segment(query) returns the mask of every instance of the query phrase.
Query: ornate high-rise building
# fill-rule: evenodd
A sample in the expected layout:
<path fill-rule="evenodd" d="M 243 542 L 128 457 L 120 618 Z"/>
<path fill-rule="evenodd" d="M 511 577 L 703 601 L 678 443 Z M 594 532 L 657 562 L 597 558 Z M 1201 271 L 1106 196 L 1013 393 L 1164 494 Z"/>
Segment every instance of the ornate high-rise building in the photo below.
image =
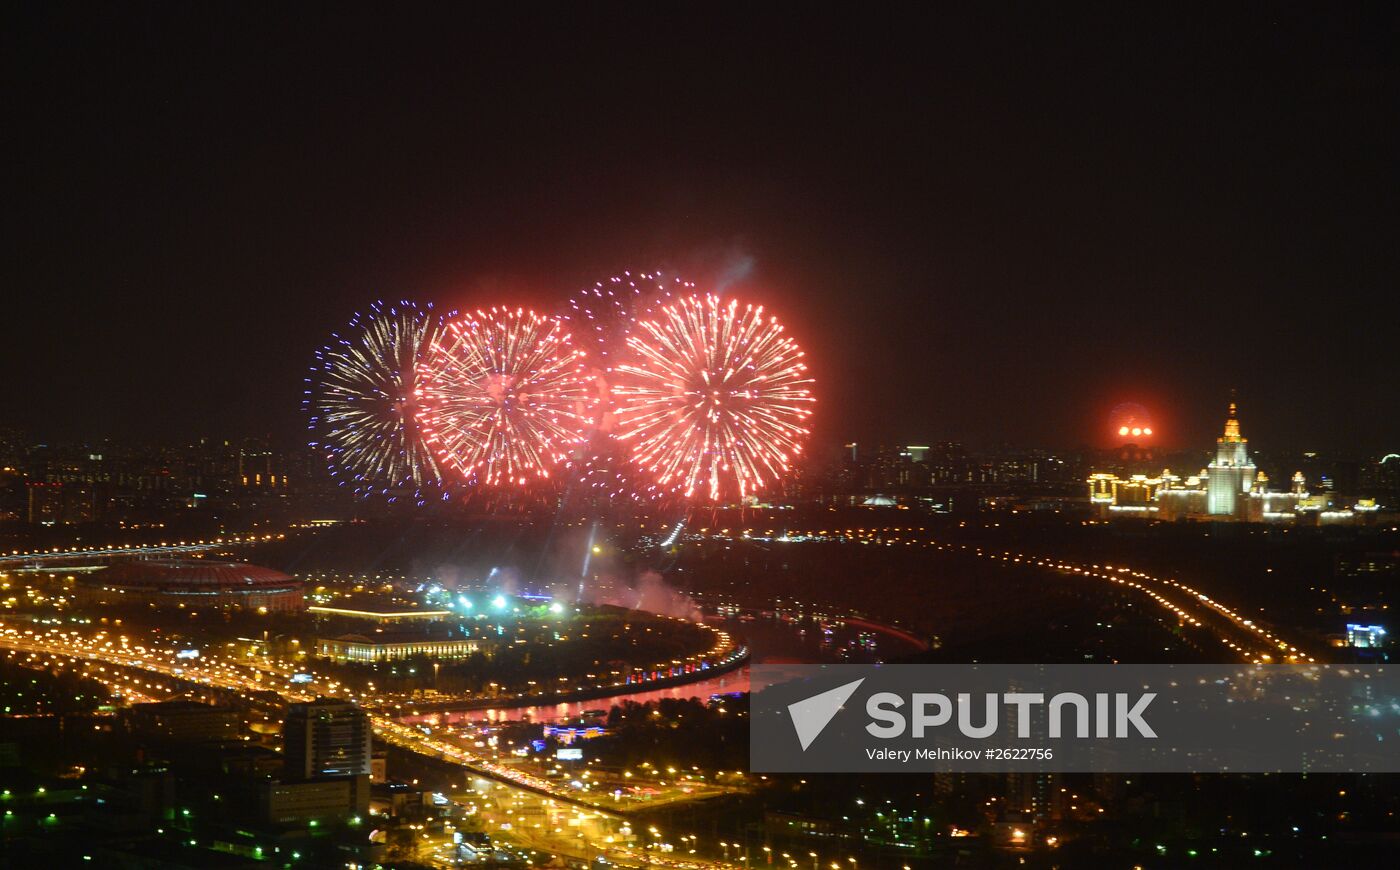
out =
<path fill-rule="evenodd" d="M 1292 474 L 1290 492 L 1271 490 L 1269 475 L 1259 470 L 1249 456 L 1247 439 L 1242 436 L 1235 402 L 1231 402 L 1222 434 L 1216 440 L 1216 456 L 1200 474 L 1183 478 L 1166 469 L 1156 475 L 1146 468 L 1143 473 L 1125 473 L 1125 469 L 1093 473 L 1088 477 L 1090 507 L 1099 518 L 1134 516 L 1162 521 L 1203 520 L 1214 522 L 1291 523 L 1298 525 L 1330 525 L 1375 522 L 1382 508 L 1375 498 L 1344 499 L 1329 492 L 1311 493 L 1302 470 Z"/>
<path fill-rule="evenodd" d="M 1241 436 L 1236 404 L 1231 401 L 1222 437 L 1217 438 L 1217 458 L 1207 467 L 1207 512 L 1214 516 L 1235 516 L 1239 514 L 1243 505 L 1244 494 L 1248 492 L 1255 478 L 1256 468 L 1248 457 L 1247 440 Z"/>

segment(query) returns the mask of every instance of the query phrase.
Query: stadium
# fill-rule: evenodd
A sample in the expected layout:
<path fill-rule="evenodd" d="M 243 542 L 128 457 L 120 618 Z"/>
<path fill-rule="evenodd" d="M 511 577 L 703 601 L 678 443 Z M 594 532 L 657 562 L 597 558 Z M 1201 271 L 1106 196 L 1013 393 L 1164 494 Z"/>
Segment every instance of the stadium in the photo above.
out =
<path fill-rule="evenodd" d="M 302 611 L 304 607 L 302 582 L 274 569 L 243 563 L 200 560 L 154 560 L 124 562 L 83 577 L 77 591 L 91 602 L 101 604 L 144 603 L 164 607 L 208 608 L 255 611 L 261 613 Z"/>

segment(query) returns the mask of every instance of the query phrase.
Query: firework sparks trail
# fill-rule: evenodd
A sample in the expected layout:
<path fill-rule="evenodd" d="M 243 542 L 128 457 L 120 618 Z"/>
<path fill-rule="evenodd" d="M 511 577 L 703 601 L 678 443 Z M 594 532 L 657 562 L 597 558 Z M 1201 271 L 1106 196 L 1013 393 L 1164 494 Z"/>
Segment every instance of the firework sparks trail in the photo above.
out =
<path fill-rule="evenodd" d="M 450 320 L 426 352 L 419 368 L 419 412 L 426 440 L 443 464 L 468 480 L 492 486 L 522 485 L 549 477 L 554 467 L 584 440 L 595 402 L 584 363 L 585 352 L 574 349 L 560 321 L 527 310 L 496 308 Z"/>
<path fill-rule="evenodd" d="M 374 303 L 366 314 L 353 317 L 344 336 L 335 334 L 333 342 L 317 352 L 306 386 L 303 404 L 308 413 L 312 448 L 323 454 L 334 478 L 360 495 L 382 494 L 394 499 L 409 493 L 421 503 L 426 490 L 443 485 L 440 465 L 425 444 L 416 417 L 416 393 L 419 358 L 440 329 L 440 320 L 428 304 L 424 310 L 405 300 L 396 304 Z"/>
<path fill-rule="evenodd" d="M 574 294 L 561 318 L 569 325 L 577 344 L 590 347 L 590 367 L 599 372 L 611 371 L 619 357 L 625 354 L 627 341 L 636 323 L 654 308 L 670 299 L 673 292 L 693 290 L 694 284 L 675 277 L 668 278 L 659 273 L 640 273 L 624 272 Z"/>
<path fill-rule="evenodd" d="M 618 443 L 616 435 L 616 409 L 612 394 L 616 364 L 628 354 L 627 341 L 638 321 L 677 292 L 692 292 L 695 284 L 658 272 L 652 273 L 627 271 L 586 288 L 573 296 L 562 316 L 578 342 L 589 348 L 589 369 L 597 396 L 596 412 L 587 442 L 579 448 L 569 462 L 569 470 L 584 494 L 612 501 L 645 501 L 659 496 L 664 492 L 654 481 L 640 475 L 631 463 L 625 446 Z"/>
<path fill-rule="evenodd" d="M 639 323 L 627 341 L 632 359 L 617 366 L 618 382 L 611 391 L 617 405 L 619 438 L 631 446 L 631 460 L 664 487 L 717 502 L 729 494 L 745 498 L 780 479 L 802 448 L 814 400 L 803 352 L 774 316 L 765 316 L 763 308 L 720 299 L 716 295 L 689 296 L 663 306 L 653 317 Z"/>

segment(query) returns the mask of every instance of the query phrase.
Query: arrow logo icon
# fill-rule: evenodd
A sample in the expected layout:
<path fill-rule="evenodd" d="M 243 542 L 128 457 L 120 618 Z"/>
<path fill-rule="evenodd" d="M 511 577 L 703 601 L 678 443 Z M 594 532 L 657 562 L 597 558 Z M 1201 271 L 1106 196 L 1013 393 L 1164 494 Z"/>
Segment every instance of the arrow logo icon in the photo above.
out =
<path fill-rule="evenodd" d="M 803 751 L 811 745 L 855 691 L 866 679 L 862 678 L 789 705 L 788 709 Z"/>

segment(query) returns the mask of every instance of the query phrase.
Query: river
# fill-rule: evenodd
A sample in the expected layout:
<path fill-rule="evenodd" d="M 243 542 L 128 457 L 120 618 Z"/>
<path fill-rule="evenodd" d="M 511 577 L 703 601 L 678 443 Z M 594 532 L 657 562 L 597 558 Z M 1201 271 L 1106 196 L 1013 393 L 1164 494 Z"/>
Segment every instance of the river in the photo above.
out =
<path fill-rule="evenodd" d="M 593 699 L 538 706 L 487 708 L 458 711 L 427 713 L 415 716 L 405 716 L 400 720 L 408 723 L 436 725 L 481 722 L 506 722 L 513 721 L 560 722 L 581 716 L 588 710 L 606 710 L 625 701 L 644 703 L 669 698 L 675 699 L 694 698 L 707 699 L 713 695 L 749 691 L 748 666 L 744 665 L 737 669 L 700 681 L 658 689 L 645 690 Z"/>

